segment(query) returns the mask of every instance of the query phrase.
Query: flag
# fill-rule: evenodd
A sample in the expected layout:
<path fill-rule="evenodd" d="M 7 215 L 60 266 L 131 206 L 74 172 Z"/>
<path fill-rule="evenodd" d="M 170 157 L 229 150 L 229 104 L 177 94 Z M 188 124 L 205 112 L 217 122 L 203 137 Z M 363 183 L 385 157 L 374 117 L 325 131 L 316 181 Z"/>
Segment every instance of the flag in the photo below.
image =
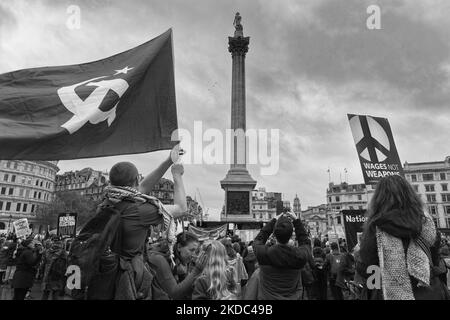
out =
<path fill-rule="evenodd" d="M 140 153 L 173 148 L 175 142 L 171 141 L 172 132 L 177 129 L 172 41 L 172 29 L 137 47 L 102 60 L 76 65 L 25 69 L 0 75 L 0 159 L 39 160 L 60 160 Z"/>

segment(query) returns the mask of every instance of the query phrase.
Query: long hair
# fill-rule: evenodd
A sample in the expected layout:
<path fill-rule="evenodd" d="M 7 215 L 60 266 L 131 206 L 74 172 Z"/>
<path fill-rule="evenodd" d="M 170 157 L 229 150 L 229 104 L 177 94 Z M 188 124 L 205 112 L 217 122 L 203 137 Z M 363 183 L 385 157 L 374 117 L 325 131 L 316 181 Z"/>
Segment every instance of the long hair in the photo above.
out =
<path fill-rule="evenodd" d="M 368 208 L 368 220 L 365 228 L 369 228 L 376 219 L 378 217 L 384 213 L 395 210 L 399 210 L 399 214 L 407 215 L 407 219 L 417 230 L 421 230 L 425 219 L 425 216 L 423 212 L 423 204 L 420 197 L 406 179 L 398 175 L 392 175 L 394 176 L 383 177 L 378 183 L 375 191 Z"/>
<path fill-rule="evenodd" d="M 228 296 L 232 293 L 228 289 L 228 276 L 227 278 L 228 256 L 225 247 L 220 241 L 212 241 L 208 248 L 207 252 L 209 257 L 204 272 L 210 284 L 208 292 L 214 300 L 218 300 Z"/>

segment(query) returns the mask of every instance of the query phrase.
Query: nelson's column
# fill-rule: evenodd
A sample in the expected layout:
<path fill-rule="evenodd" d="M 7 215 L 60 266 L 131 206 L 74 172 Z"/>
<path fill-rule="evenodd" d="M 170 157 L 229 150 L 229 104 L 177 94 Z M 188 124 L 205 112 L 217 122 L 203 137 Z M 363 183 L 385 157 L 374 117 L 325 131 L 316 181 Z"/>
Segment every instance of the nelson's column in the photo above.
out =
<path fill-rule="evenodd" d="M 220 181 L 221 186 L 225 191 L 225 209 L 221 221 L 225 220 L 231 222 L 248 221 L 252 221 L 251 198 L 251 191 L 256 187 L 256 181 L 252 179 L 246 167 L 247 147 L 246 139 L 235 135 L 234 134 L 233 139 L 232 159 L 230 168 L 224 180 Z M 245 133 L 246 127 L 246 111 L 245 78 L 245 59 L 248 48 L 250 37 L 243 37 L 243 28 L 241 24 L 241 16 L 237 12 L 234 21 L 235 31 L 233 37 L 228 37 L 229 51 L 232 56 L 232 81 L 231 104 L 231 129 L 234 131 L 240 129 Z"/>

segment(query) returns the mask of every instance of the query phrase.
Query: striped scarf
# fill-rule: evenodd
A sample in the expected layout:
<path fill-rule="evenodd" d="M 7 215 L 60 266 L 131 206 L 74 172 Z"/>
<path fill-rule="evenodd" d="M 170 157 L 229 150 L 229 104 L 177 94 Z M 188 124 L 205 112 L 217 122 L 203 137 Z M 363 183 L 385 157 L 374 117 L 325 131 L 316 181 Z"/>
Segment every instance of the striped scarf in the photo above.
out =
<path fill-rule="evenodd" d="M 385 300 L 415 300 L 410 279 L 411 276 L 418 280 L 418 286 L 429 286 L 431 273 L 430 266 L 432 263 L 425 252 L 415 240 L 410 241 L 405 255 L 402 239 L 393 236 L 383 231 L 377 227 L 376 232 L 377 245 L 382 279 L 382 291 Z M 420 236 L 428 247 L 432 246 L 436 238 L 436 231 L 434 223 L 431 217 L 425 212 L 426 220 L 423 226 Z"/>

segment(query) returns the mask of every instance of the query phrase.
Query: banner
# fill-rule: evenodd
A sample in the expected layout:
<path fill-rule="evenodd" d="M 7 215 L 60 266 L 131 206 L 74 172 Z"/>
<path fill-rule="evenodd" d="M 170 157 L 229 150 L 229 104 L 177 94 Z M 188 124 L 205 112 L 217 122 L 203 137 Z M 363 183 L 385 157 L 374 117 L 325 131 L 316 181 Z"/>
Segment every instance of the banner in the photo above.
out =
<path fill-rule="evenodd" d="M 20 70 L 0 75 L 0 159 L 37 160 L 61 160 L 140 153 L 173 148 L 175 143 L 171 139 L 172 132 L 177 129 L 172 41 L 172 31 L 169 30 L 156 38 L 137 47 L 102 60 L 77 65 L 46 67 Z"/>
<path fill-rule="evenodd" d="M 359 241 L 358 237 L 360 237 L 363 229 L 364 222 L 368 219 L 365 216 L 366 210 L 343 210 L 342 212 L 344 223 L 346 241 L 348 248 L 348 250 L 350 253 Z"/>
<path fill-rule="evenodd" d="M 369 116 L 348 114 L 349 121 L 354 140 L 361 166 L 364 179 L 366 185 L 375 184 L 383 177 L 391 175 L 403 175 L 403 171 L 399 156 L 395 145 L 391 129 L 389 124 L 388 119 Z"/>
<path fill-rule="evenodd" d="M 78 213 L 62 213 L 58 215 L 57 235 L 64 238 L 73 238 L 76 236 L 77 214 Z"/>
<path fill-rule="evenodd" d="M 221 237 L 225 237 L 226 235 L 227 229 L 227 225 L 225 224 L 217 228 L 203 228 L 195 227 L 192 225 L 189 226 L 189 231 L 196 235 L 199 239 L 200 241 L 211 240 L 216 240 Z"/>
<path fill-rule="evenodd" d="M 29 235 L 31 234 L 31 229 L 29 229 L 29 226 L 27 218 L 21 218 L 23 219 L 15 220 L 13 223 L 14 228 L 17 238 L 25 238 Z"/>

